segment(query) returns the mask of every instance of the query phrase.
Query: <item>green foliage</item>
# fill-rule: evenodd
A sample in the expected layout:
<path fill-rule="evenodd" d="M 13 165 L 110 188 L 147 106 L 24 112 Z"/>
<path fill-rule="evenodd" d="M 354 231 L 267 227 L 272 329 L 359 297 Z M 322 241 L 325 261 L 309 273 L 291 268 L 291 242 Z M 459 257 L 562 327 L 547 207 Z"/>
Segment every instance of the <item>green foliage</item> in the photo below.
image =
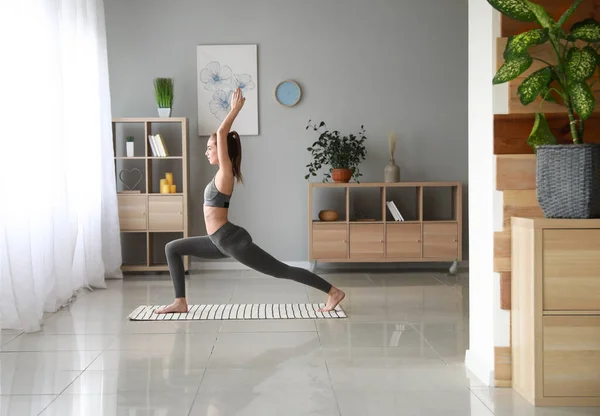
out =
<path fill-rule="evenodd" d="M 527 22 L 531 22 L 535 20 L 535 16 L 527 6 L 524 0 L 487 0 L 490 5 L 508 17 L 515 20 L 520 21 Z"/>
<path fill-rule="evenodd" d="M 545 116 L 543 113 L 536 113 L 535 118 L 534 125 L 531 133 L 527 141 L 528 144 L 533 148 L 535 153 L 536 146 L 541 145 L 546 145 L 555 144 L 558 142 L 550 129 Z"/>
<path fill-rule="evenodd" d="M 532 65 L 533 59 L 527 53 L 522 55 L 509 57 L 501 66 L 493 79 L 493 85 L 500 84 L 507 82 L 516 78 L 522 74 Z"/>
<path fill-rule="evenodd" d="M 563 14 L 558 21 L 554 20 L 544 7 L 530 0 L 487 0 L 490 5 L 508 17 L 518 21 L 536 22 L 540 27 L 510 37 L 503 54 L 505 60 L 491 81 L 495 86 L 515 79 L 527 71 L 532 65 L 534 60 L 542 62 L 545 66 L 529 74 L 518 87 L 518 94 L 522 105 L 533 104 L 539 96 L 543 101 L 550 101 L 565 106 L 570 120 L 570 129 L 573 143 L 578 144 L 583 142 L 584 122 L 593 112 L 596 104 L 592 86 L 596 81 L 592 81 L 600 63 L 600 57 L 597 51 L 600 47 L 600 23 L 592 18 L 587 18 L 572 25 L 568 33 L 563 26 L 584 0 L 574 0 L 571 6 Z M 536 118 L 528 142 L 532 146 L 556 143 L 556 139 L 552 134 L 543 114 L 536 113 Z M 529 48 L 549 42 L 555 54 L 555 63 L 547 62 L 530 53 Z M 557 101 L 550 93 L 556 92 L 561 99 Z"/>
<path fill-rule="evenodd" d="M 305 166 L 309 168 L 305 180 L 312 176 L 316 176 L 320 169 L 325 166 L 329 166 L 329 170 L 325 174 L 324 182 L 331 178 L 331 172 L 335 169 L 341 169 L 346 168 L 351 170 L 352 176 L 356 182 L 359 182 L 358 178 L 362 175 L 359 169 L 360 162 L 364 160 L 367 152 L 364 143 L 366 139 L 364 126 L 362 126 L 358 134 L 343 135 L 337 130 L 332 131 L 328 130 L 326 124 L 322 121 L 317 125 L 311 125 L 311 119 L 305 129 L 311 128 L 319 133 L 318 140 L 306 149 L 311 153 L 313 160 L 310 164 Z"/>
<path fill-rule="evenodd" d="M 132 136 L 127 136 L 126 139 L 127 142 L 134 142 L 134 137 Z"/>
<path fill-rule="evenodd" d="M 582 21 L 578 22 L 573 25 L 571 29 L 571 33 L 569 37 L 570 40 L 580 40 L 592 43 L 600 42 L 600 23 L 595 20 L 591 18 L 589 18 Z"/>
<path fill-rule="evenodd" d="M 523 105 L 527 105 L 533 102 L 540 94 L 544 88 L 547 88 L 551 80 L 551 68 L 546 67 L 534 72 L 527 77 L 518 88 L 518 94 Z"/>
<path fill-rule="evenodd" d="M 156 101 L 158 108 L 172 108 L 174 85 L 172 78 L 154 78 L 154 89 Z"/>
<path fill-rule="evenodd" d="M 548 30 L 544 29 L 535 29 L 509 37 L 504 53 L 504 58 L 507 59 L 516 57 L 522 55 L 531 46 L 546 43 L 549 38 Z"/>

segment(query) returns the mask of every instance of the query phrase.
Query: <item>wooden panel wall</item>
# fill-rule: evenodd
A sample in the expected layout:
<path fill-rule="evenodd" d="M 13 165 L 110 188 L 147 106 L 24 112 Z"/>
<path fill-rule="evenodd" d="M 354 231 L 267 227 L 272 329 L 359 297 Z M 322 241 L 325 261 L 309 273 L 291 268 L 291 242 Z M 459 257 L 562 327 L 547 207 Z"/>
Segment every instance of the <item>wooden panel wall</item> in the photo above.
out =
<path fill-rule="evenodd" d="M 545 103 L 540 107 L 541 99 L 527 106 L 522 106 L 517 95 L 518 86 L 527 75 L 546 64 L 535 60 L 533 66 L 520 77 L 508 84 L 509 101 L 509 115 L 495 115 L 494 124 L 494 153 L 496 157 L 496 188 L 503 193 L 503 229 L 494 235 L 494 271 L 500 273 L 500 304 L 502 309 L 510 311 L 511 265 L 511 245 L 510 218 L 515 215 L 530 216 L 544 216 L 537 202 L 535 178 L 536 163 L 533 151 L 526 141 L 533 126 L 535 112 L 542 111 L 546 114 L 550 127 L 560 143 L 572 143 L 568 118 L 564 107 L 550 103 Z M 504 63 L 502 56 L 508 37 L 539 27 L 536 23 L 519 22 L 501 16 L 501 38 L 497 39 L 497 69 Z M 511 347 L 495 347 L 495 385 L 510 387 L 512 382 L 511 367 Z M 600 20 L 600 0 L 584 0 L 576 12 L 567 22 L 565 27 L 570 28 L 572 24 L 580 20 L 590 17 Z M 600 143 L 600 92 L 596 92 L 597 106 L 595 112 L 585 123 L 585 142 Z M 537 0 L 536 3 L 543 5 L 556 20 L 572 5 L 572 0 Z M 529 48 L 531 55 L 554 64 L 555 58 L 553 52 L 546 44 Z"/>
<path fill-rule="evenodd" d="M 570 28 L 572 24 L 580 20 L 590 17 L 600 20 L 600 0 L 584 0 L 575 13 L 565 24 L 564 28 Z M 539 27 L 535 22 L 519 22 L 508 18 L 503 15 L 501 17 L 501 37 L 508 37 L 529 30 Z M 563 13 L 569 8 L 574 0 L 536 0 L 535 3 L 544 6 L 554 19 L 558 20 Z"/>

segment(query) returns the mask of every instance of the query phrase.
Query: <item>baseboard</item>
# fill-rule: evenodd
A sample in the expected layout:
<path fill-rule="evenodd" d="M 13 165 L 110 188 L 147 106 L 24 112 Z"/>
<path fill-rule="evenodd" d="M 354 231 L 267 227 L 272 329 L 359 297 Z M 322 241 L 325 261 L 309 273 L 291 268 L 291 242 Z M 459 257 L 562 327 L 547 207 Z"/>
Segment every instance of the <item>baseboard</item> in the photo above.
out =
<path fill-rule="evenodd" d="M 482 383 L 487 386 L 493 386 L 494 375 L 494 371 L 482 360 L 475 354 L 471 350 L 467 350 L 465 356 L 465 365 L 468 370 Z"/>
<path fill-rule="evenodd" d="M 451 262 L 445 263 L 350 263 L 323 263 L 317 262 L 317 270 L 346 270 L 350 269 L 355 270 L 391 270 L 389 269 L 397 270 L 408 269 L 417 270 L 421 269 L 434 270 L 447 270 Z M 248 270 L 248 267 L 236 261 L 226 260 L 228 261 L 212 261 L 192 260 L 190 264 L 190 270 Z M 310 270 L 312 266 L 311 262 L 305 261 L 284 261 L 285 264 Z M 459 266 L 460 271 L 468 270 L 468 261 L 462 261 Z"/>

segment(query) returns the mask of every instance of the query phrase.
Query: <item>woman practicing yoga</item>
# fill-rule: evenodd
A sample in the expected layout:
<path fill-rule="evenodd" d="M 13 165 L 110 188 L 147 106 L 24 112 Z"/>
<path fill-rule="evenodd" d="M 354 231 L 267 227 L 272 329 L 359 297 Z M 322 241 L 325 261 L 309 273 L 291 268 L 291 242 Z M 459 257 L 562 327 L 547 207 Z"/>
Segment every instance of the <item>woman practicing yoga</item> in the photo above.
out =
<path fill-rule="evenodd" d="M 228 209 L 234 186 L 234 181 L 243 182 L 240 168 L 242 155 L 240 136 L 234 131 L 230 132 L 231 126 L 246 101 L 238 87 L 232 96 L 231 109 L 216 133 L 209 137 L 205 154 L 210 164 L 218 164 L 219 170 L 204 190 L 204 216 L 208 235 L 178 239 L 168 243 L 165 248 L 166 256 L 175 291 L 175 301 L 170 305 L 158 309 L 155 313 L 188 312 L 188 306 L 185 296 L 185 280 L 182 256 L 189 255 L 206 259 L 216 259 L 230 257 L 259 272 L 278 278 L 290 279 L 313 287 L 328 294 L 326 305 L 320 311 L 331 311 L 341 302 L 345 295 L 343 291 L 333 286 L 322 278 L 303 268 L 289 266 L 281 262 L 254 244 L 250 235 L 245 229 L 228 221 Z"/>

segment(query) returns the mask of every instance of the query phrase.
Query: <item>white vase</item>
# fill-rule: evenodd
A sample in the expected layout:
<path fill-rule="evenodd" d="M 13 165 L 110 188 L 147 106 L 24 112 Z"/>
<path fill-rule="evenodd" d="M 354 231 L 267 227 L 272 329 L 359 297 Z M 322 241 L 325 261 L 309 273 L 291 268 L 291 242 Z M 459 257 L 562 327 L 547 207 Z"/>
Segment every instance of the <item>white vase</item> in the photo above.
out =
<path fill-rule="evenodd" d="M 126 145 L 126 153 L 127 157 L 134 157 L 134 142 L 127 142 Z"/>
<path fill-rule="evenodd" d="M 167 118 L 170 117 L 171 109 L 172 108 L 158 108 L 158 111 L 159 117 Z"/>
<path fill-rule="evenodd" d="M 399 182 L 400 180 L 400 170 L 399 166 L 395 164 L 395 162 L 394 158 L 390 158 L 389 163 L 385 166 L 384 171 L 384 182 Z"/>

